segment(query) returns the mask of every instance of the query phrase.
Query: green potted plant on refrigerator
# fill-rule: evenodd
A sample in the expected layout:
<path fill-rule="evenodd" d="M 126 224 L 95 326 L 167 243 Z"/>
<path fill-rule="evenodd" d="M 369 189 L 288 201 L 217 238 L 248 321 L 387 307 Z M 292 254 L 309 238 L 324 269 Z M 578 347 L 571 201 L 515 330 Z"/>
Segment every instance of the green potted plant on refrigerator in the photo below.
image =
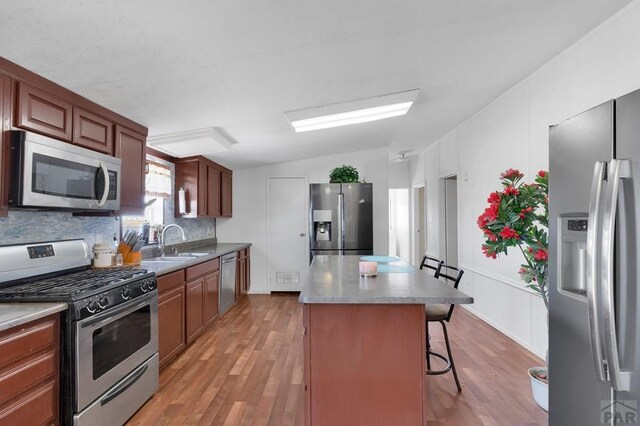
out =
<path fill-rule="evenodd" d="M 508 254 L 509 249 L 516 248 L 520 251 L 525 261 L 520 267 L 519 274 L 526 286 L 539 293 L 548 311 L 548 288 L 547 284 L 548 264 L 548 171 L 539 171 L 533 183 L 522 183 L 523 175 L 519 170 L 509 169 L 500 175 L 502 190 L 491 193 L 486 201 L 490 204 L 478 218 L 477 223 L 487 239 L 481 248 L 486 257 L 496 259 L 499 254 Z M 544 409 L 548 410 L 548 375 L 546 367 L 533 367 L 528 370 L 532 383 L 532 390 L 537 403 Z"/>
<path fill-rule="evenodd" d="M 341 167 L 337 167 L 331 170 L 329 175 L 330 183 L 355 183 L 359 182 L 359 174 L 356 168 L 352 166 L 348 165 L 342 165 Z"/>

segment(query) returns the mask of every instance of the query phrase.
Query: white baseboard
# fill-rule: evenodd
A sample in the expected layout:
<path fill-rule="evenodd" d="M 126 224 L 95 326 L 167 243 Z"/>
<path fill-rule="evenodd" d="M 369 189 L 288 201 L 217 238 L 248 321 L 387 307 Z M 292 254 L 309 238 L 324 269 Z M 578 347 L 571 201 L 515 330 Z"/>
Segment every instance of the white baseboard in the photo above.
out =
<path fill-rule="evenodd" d="M 467 310 L 479 318 L 486 323 L 514 341 L 538 357 L 543 361 L 545 360 L 545 353 L 541 354 L 528 344 L 502 327 L 470 307 L 465 305 L 461 305 L 459 306 Z"/>

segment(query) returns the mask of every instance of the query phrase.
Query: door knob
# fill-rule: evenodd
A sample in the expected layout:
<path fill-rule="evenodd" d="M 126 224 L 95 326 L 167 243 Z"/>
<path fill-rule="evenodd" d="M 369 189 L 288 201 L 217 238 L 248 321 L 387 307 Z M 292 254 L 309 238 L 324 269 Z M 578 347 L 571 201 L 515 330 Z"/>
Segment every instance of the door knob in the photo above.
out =
<path fill-rule="evenodd" d="M 304 233 L 300 233 L 299 236 L 302 237 L 306 236 L 306 234 Z"/>

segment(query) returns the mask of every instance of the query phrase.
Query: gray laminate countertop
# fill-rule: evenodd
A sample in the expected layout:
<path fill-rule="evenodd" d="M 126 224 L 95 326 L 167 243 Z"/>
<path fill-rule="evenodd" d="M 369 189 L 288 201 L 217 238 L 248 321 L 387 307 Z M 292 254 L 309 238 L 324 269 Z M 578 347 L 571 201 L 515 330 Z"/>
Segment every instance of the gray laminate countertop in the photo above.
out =
<path fill-rule="evenodd" d="M 17 326 L 63 311 L 67 309 L 67 303 L 0 303 L 0 331 L 2 331 Z"/>
<path fill-rule="evenodd" d="M 251 243 L 216 243 L 218 244 L 207 246 L 201 246 L 189 250 L 190 252 L 203 253 L 207 253 L 207 255 L 199 257 L 195 259 L 188 259 L 183 261 L 165 262 L 148 262 L 143 259 L 140 268 L 145 269 L 158 275 L 162 275 L 182 269 L 234 252 L 238 251 L 251 246 Z M 167 254 L 167 256 L 171 256 L 171 254 Z"/>
<path fill-rule="evenodd" d="M 314 257 L 299 297 L 300 303 L 321 304 L 468 304 L 473 303 L 473 298 L 434 277 L 426 272 L 415 268 L 403 261 L 386 264 L 379 264 L 379 270 L 377 276 L 364 278 L 359 276 L 359 266 L 360 256 L 331 256 L 322 255 Z M 391 272 L 380 272 L 385 269 Z"/>

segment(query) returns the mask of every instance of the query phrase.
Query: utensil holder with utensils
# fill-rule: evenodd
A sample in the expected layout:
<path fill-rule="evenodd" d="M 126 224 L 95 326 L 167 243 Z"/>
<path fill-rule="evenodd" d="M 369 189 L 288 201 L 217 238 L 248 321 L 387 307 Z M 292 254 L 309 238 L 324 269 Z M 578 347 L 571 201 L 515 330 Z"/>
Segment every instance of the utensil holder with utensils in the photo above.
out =
<path fill-rule="evenodd" d="M 142 257 L 140 250 L 144 244 L 143 238 L 137 231 L 127 230 L 117 249 L 118 253 L 122 254 L 124 265 L 140 265 Z"/>

